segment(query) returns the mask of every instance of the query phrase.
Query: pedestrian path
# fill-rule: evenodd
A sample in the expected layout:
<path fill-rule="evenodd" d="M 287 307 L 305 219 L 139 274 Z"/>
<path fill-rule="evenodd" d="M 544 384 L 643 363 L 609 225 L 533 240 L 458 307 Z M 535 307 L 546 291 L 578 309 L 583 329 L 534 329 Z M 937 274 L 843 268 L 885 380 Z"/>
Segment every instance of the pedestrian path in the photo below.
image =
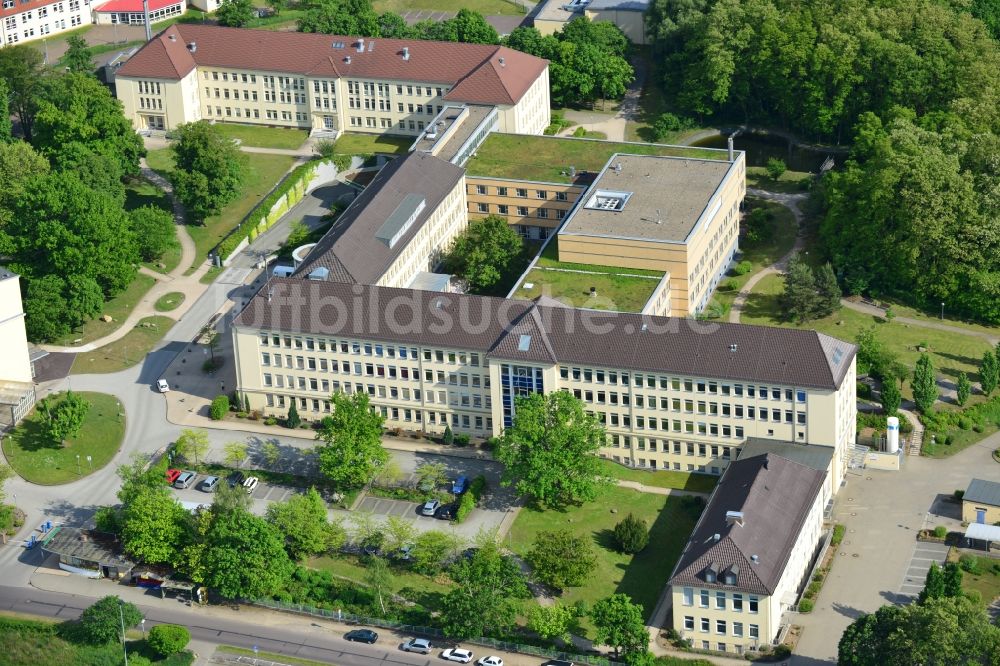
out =
<path fill-rule="evenodd" d="M 922 320 L 909 317 L 895 316 L 892 321 L 913 326 L 943 331 L 968 336 L 976 337 L 986 340 L 992 345 L 996 345 L 1000 339 L 1000 333 L 993 334 L 938 322 Z M 878 317 L 885 318 L 886 309 L 870 304 L 842 298 L 841 304 L 848 309 Z"/>

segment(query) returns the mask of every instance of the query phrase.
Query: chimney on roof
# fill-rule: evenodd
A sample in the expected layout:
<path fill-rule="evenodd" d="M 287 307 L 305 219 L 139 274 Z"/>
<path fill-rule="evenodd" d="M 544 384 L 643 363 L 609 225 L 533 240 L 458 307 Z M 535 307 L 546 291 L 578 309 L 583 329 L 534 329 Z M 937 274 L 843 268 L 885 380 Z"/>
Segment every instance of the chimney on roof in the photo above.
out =
<path fill-rule="evenodd" d="M 713 541 L 717 542 L 721 540 L 721 536 L 719 533 L 715 533 L 713 536 Z"/>
<path fill-rule="evenodd" d="M 410 57 L 409 48 L 407 47 L 403 47 L 402 52 L 402 59 L 405 61 L 409 61 Z"/>
<path fill-rule="evenodd" d="M 364 40 L 363 38 L 359 38 L 357 44 L 357 52 L 361 53 L 364 52 Z"/>
<path fill-rule="evenodd" d="M 731 344 L 730 344 L 729 348 L 730 352 L 735 353 L 738 349 L 738 345 L 735 343 Z"/>
<path fill-rule="evenodd" d="M 351 64 L 351 57 L 350 55 L 346 55 L 344 59 L 345 64 Z"/>
<path fill-rule="evenodd" d="M 734 159 L 734 142 L 733 135 L 731 135 L 727 138 L 728 156 L 728 161 L 733 163 Z"/>
<path fill-rule="evenodd" d="M 759 564 L 759 556 L 755 554 L 754 554 L 750 556 L 751 561 L 755 564 Z"/>
<path fill-rule="evenodd" d="M 197 49 L 197 45 L 195 41 L 191 42 L 187 44 L 187 49 L 192 53 L 196 53 Z"/>
<path fill-rule="evenodd" d="M 727 526 L 737 525 L 742 527 L 744 524 L 744 516 L 743 512 L 737 511 L 726 511 L 726 522 Z"/>
<path fill-rule="evenodd" d="M 173 34 L 169 34 L 168 37 L 169 40 L 173 42 L 177 41 L 176 40 L 176 36 Z"/>
<path fill-rule="evenodd" d="M 499 56 L 499 64 L 501 67 L 505 67 L 505 59 L 502 55 L 500 58 Z"/>

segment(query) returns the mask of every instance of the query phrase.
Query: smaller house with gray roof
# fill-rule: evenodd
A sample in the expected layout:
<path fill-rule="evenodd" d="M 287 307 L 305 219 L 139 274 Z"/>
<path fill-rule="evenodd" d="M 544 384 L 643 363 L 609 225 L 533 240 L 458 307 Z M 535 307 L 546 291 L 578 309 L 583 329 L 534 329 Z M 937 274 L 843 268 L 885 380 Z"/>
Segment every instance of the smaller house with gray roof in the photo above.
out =
<path fill-rule="evenodd" d="M 975 478 L 971 480 L 962 498 L 962 520 L 968 524 L 976 523 L 989 525 L 1000 524 L 1000 483 L 981 479 Z"/>
<path fill-rule="evenodd" d="M 782 613 L 794 606 L 820 546 L 823 527 L 824 486 L 828 473 L 770 452 L 738 459 L 729 466 L 693 532 L 670 579 L 674 630 L 696 648 L 741 654 L 772 644 L 780 633 Z"/>

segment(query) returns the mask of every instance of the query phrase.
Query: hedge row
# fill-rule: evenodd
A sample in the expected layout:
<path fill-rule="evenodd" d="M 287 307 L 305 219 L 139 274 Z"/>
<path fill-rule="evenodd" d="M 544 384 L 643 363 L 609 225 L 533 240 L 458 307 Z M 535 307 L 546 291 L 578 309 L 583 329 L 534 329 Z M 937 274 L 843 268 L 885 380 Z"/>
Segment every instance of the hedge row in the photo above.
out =
<path fill-rule="evenodd" d="M 485 492 L 486 488 L 486 478 L 482 475 L 478 475 L 470 484 L 468 489 L 462 496 L 455 514 L 455 522 L 460 523 L 469 515 Z"/>
<path fill-rule="evenodd" d="M 313 176 L 320 161 L 311 160 L 294 168 L 248 215 L 241 223 L 239 229 L 223 240 L 217 247 L 216 253 L 226 261 L 244 240 L 251 242 L 260 234 L 272 226 L 286 211 L 303 198 L 306 186 Z M 286 196 L 281 206 L 275 207 Z"/>

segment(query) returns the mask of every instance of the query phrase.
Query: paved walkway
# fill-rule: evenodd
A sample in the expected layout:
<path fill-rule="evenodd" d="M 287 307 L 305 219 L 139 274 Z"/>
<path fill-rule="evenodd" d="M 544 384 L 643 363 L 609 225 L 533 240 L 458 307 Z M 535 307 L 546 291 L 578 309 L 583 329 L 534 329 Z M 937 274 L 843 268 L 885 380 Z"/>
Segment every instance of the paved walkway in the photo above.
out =
<path fill-rule="evenodd" d="M 732 304 L 729 315 L 729 323 L 739 323 L 742 312 L 748 297 L 760 280 L 767 276 L 782 273 L 786 267 L 791 257 L 802 249 L 804 245 L 804 238 L 798 234 L 790 251 L 773 264 L 755 273 L 743 286 Z M 748 188 L 747 193 L 756 197 L 776 202 L 788 208 L 795 218 L 797 224 L 800 228 L 804 215 L 799 207 L 799 203 L 807 198 L 807 193 L 786 194 L 782 193 L 774 193 L 758 189 Z"/>
<path fill-rule="evenodd" d="M 968 336 L 976 337 L 986 340 L 992 345 L 996 345 L 1000 340 L 1000 336 L 982 331 L 951 325 L 945 323 L 918 319 L 909 317 L 895 316 L 892 321 L 914 326 L 943 331 Z M 842 305 L 851 310 L 884 318 L 887 309 L 881 307 L 862 302 L 842 298 Z"/>
<path fill-rule="evenodd" d="M 635 78 L 627 89 L 623 100 L 614 116 L 609 117 L 595 113 L 568 111 L 564 114 L 567 119 L 577 123 L 577 125 L 561 131 L 560 136 L 572 136 L 579 126 L 588 131 L 595 131 L 604 133 L 609 141 L 624 141 L 626 137 L 626 131 L 627 123 L 637 121 L 639 110 L 639 103 L 647 75 L 647 70 L 643 60 L 637 58 L 632 63 L 635 73 Z"/>

